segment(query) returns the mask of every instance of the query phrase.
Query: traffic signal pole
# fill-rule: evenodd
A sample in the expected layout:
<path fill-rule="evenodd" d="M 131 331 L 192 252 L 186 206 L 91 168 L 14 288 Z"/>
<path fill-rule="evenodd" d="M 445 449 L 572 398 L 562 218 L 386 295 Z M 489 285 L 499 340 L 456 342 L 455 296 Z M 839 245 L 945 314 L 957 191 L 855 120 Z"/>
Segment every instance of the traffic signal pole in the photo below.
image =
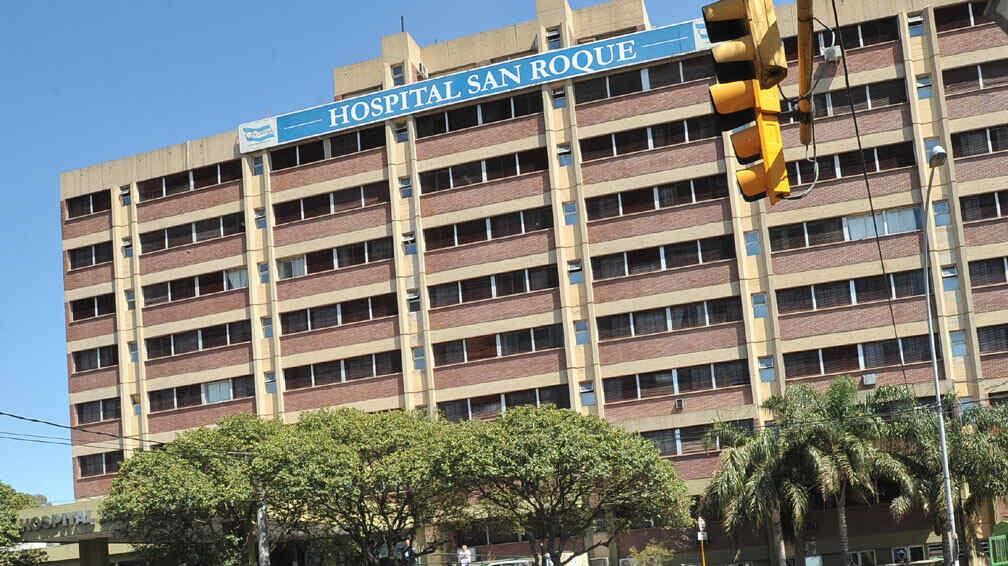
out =
<path fill-rule="evenodd" d="M 799 135 L 801 143 L 806 146 L 810 145 L 812 141 L 812 130 L 811 93 L 813 11 L 812 0 L 797 0 L 797 36 L 799 87 L 798 111 L 797 116 L 799 122 Z"/>

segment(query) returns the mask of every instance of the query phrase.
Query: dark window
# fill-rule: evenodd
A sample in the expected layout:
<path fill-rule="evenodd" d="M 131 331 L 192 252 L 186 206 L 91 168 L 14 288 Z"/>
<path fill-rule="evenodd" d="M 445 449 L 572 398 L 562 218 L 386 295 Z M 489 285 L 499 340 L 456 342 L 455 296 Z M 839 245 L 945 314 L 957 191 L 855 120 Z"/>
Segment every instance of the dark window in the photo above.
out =
<path fill-rule="evenodd" d="M 224 272 L 214 272 L 198 276 L 198 282 L 200 295 L 203 295 L 211 293 L 221 292 L 225 290 L 224 283 Z"/>
<path fill-rule="evenodd" d="M 439 113 L 416 117 L 415 122 L 416 132 L 417 138 L 423 138 L 447 132 L 444 112 Z"/>
<path fill-rule="evenodd" d="M 547 156 L 545 148 L 536 148 L 538 149 L 526 150 L 517 154 L 518 165 L 520 174 L 546 170 L 548 166 Z"/>
<path fill-rule="evenodd" d="M 371 319 L 368 298 L 343 302 L 340 306 L 342 323 L 347 324 L 369 320 Z"/>
<path fill-rule="evenodd" d="M 483 181 L 482 166 L 482 162 L 478 161 L 457 165 L 451 167 L 452 183 L 453 187 L 459 187 L 481 182 Z"/>
<path fill-rule="evenodd" d="M 151 359 L 165 357 L 172 355 L 171 346 L 171 335 L 163 336 L 146 339 L 147 356 Z"/>
<path fill-rule="evenodd" d="M 583 160 L 585 161 L 614 156 L 612 137 L 609 133 L 605 135 L 582 139 L 579 142 Z"/>
<path fill-rule="evenodd" d="M 149 397 L 150 411 L 153 412 L 166 410 L 170 410 L 174 408 L 174 389 L 172 388 L 149 392 Z"/>
<path fill-rule="evenodd" d="M 680 392 L 698 391 L 711 389 L 713 386 L 711 375 L 711 366 L 707 364 L 695 366 L 679 368 L 677 371 L 679 388 Z M 642 390 L 644 389 L 642 382 Z M 671 391 L 666 392 L 671 394 Z"/>
<path fill-rule="evenodd" d="M 703 262 L 709 262 L 735 258 L 735 250 L 734 241 L 731 235 L 726 235 L 703 239 L 699 241 L 701 258 Z"/>
<path fill-rule="evenodd" d="M 812 310 L 813 306 L 811 288 L 806 286 L 777 290 L 777 295 L 778 309 L 782 314 Z"/>
<path fill-rule="evenodd" d="M 857 345 L 847 345 L 822 349 L 822 356 L 824 372 L 828 374 L 859 369 L 859 358 Z"/>
<path fill-rule="evenodd" d="M 338 305 L 333 304 L 324 306 L 314 307 L 309 310 L 310 320 L 311 329 L 319 329 L 328 327 L 337 326 L 340 322 Z"/>
<path fill-rule="evenodd" d="M 699 327 L 705 325 L 704 306 L 703 302 L 668 307 L 671 325 L 670 329 L 675 330 Z M 634 322 L 638 321 L 635 316 Z"/>
<path fill-rule="evenodd" d="M 681 120 L 669 123 L 652 126 L 651 131 L 653 146 L 656 148 L 686 142 L 686 137 L 685 124 Z"/>
<path fill-rule="evenodd" d="M 542 95 L 540 90 L 537 89 L 524 94 L 520 94 L 513 97 L 514 113 L 515 117 L 541 113 L 543 109 Z"/>
<path fill-rule="evenodd" d="M 548 207 L 532 209 L 522 211 L 522 215 L 525 233 L 540 230 L 547 229 L 553 226 L 552 210 Z"/>
<path fill-rule="evenodd" d="M 696 241 L 688 241 L 665 246 L 665 252 L 666 266 L 669 268 L 675 268 L 699 263 L 699 249 Z"/>
<path fill-rule="evenodd" d="M 165 194 L 169 195 L 187 192 L 190 190 L 190 186 L 189 171 L 177 173 L 171 175 L 165 176 Z"/>
<path fill-rule="evenodd" d="M 742 319 L 741 308 L 741 301 L 740 297 L 726 297 L 728 298 L 716 299 L 707 301 L 707 309 L 709 324 L 715 324 L 738 321 Z"/>
<path fill-rule="evenodd" d="M 76 404 L 77 422 L 79 424 L 84 424 L 98 422 L 102 421 L 101 410 L 101 401 L 94 401 L 92 402 Z"/>
<path fill-rule="evenodd" d="M 392 351 L 374 354 L 375 374 L 377 376 L 398 373 L 402 371 L 401 356 L 399 351 Z"/>
<path fill-rule="evenodd" d="M 850 286 L 848 280 L 836 282 L 819 284 L 813 286 L 816 304 L 817 308 L 826 308 L 851 304 Z"/>
<path fill-rule="evenodd" d="M 373 355 L 364 355 L 345 359 L 343 362 L 345 375 L 346 380 L 366 378 L 374 376 Z"/>
<path fill-rule="evenodd" d="M 460 223 L 456 225 L 456 229 L 457 245 L 461 245 L 484 241 L 488 239 L 485 219 L 476 219 L 469 221 Z M 497 237 L 496 231 L 493 237 Z"/>
<path fill-rule="evenodd" d="M 439 343 L 433 345 L 435 364 L 439 366 L 450 364 L 461 363 L 465 361 L 465 353 L 464 342 L 461 340 L 454 340 L 454 341 Z"/>
<path fill-rule="evenodd" d="M 199 350 L 199 332 L 196 330 L 177 333 L 172 335 L 173 345 L 173 351 L 174 355 L 178 355 L 193 352 Z"/>
<path fill-rule="evenodd" d="M 235 399 L 251 397 L 255 396 L 254 382 L 252 376 L 244 376 L 240 377 L 232 378 L 232 395 Z"/>
<path fill-rule="evenodd" d="M 382 125 L 358 131 L 360 138 L 360 151 L 364 151 L 380 147 L 386 146 L 385 127 Z"/>
<path fill-rule="evenodd" d="M 247 342 L 251 340 L 251 325 L 249 320 L 245 320 L 227 324 L 231 344 Z"/>
<path fill-rule="evenodd" d="M 497 356 L 497 352 L 496 335 L 489 335 L 465 338 L 465 348 L 468 361 L 472 361 L 482 359 L 492 358 Z"/>
<path fill-rule="evenodd" d="M 285 390 L 301 389 L 312 386 L 311 373 L 311 366 L 305 366 L 288 368 L 284 368 L 283 372 L 285 383 Z"/>
<path fill-rule="evenodd" d="M 481 104 L 481 111 L 482 123 L 487 124 L 511 118 L 511 101 L 509 97 L 501 99 L 485 102 Z"/>
<path fill-rule="evenodd" d="M 476 126 L 478 122 L 478 114 L 477 105 L 459 108 L 447 110 L 448 128 L 452 131 Z"/>
<path fill-rule="evenodd" d="M 159 230 L 157 231 L 143 233 L 140 235 L 141 247 L 141 253 L 149 253 L 155 251 L 166 249 L 165 234 L 163 230 Z"/>
<path fill-rule="evenodd" d="M 858 278 L 854 280 L 856 297 L 859 303 L 890 299 L 892 292 L 889 277 L 880 275 Z"/>
<path fill-rule="evenodd" d="M 558 408 L 570 408 L 570 402 L 569 393 L 566 385 L 560 385 L 556 386 L 548 387 L 538 389 L 540 406 L 550 404 Z"/>
<path fill-rule="evenodd" d="M 895 298 L 899 298 L 913 296 L 919 296 L 924 294 L 924 279 L 922 270 L 915 270 L 904 272 L 896 273 L 892 275 L 895 294 Z"/>
<path fill-rule="evenodd" d="M 861 45 L 866 46 L 898 40 L 898 32 L 897 21 L 895 17 L 881 19 L 860 23 L 862 44 Z M 845 40 L 845 45 L 850 46 L 858 45 L 855 43 L 847 44 Z"/>
<path fill-rule="evenodd" d="M 223 324 L 205 328 L 201 330 L 202 349 L 205 349 L 224 346 L 228 344 L 228 334 L 227 325 Z"/>
<path fill-rule="evenodd" d="M 505 393 L 505 406 L 508 408 L 512 408 L 522 406 L 536 406 L 536 389 L 528 389 L 530 390 L 517 391 Z"/>
<path fill-rule="evenodd" d="M 999 151 L 1008 149 L 1008 126 L 997 126 L 989 128 L 989 134 L 992 151 Z"/>
<path fill-rule="evenodd" d="M 669 430 L 651 431 L 641 433 L 641 437 L 653 442 L 660 455 L 664 456 L 677 455 L 678 453 L 674 429 L 667 429 Z"/>
<path fill-rule="evenodd" d="M 331 248 L 314 252 L 309 252 L 306 256 L 307 273 L 316 273 L 334 269 L 334 257 Z"/>
<path fill-rule="evenodd" d="M 526 286 L 525 273 L 524 269 L 512 272 L 496 274 L 494 277 L 494 284 L 497 296 L 499 297 L 522 293 L 527 291 Z"/>
<path fill-rule="evenodd" d="M 491 278 L 487 276 L 460 281 L 462 302 L 476 301 L 492 297 Z"/>
<path fill-rule="evenodd" d="M 695 200 L 697 202 L 727 197 L 728 195 L 728 186 L 726 178 L 722 175 L 699 178 L 693 180 L 693 189 Z"/>
<path fill-rule="evenodd" d="M 970 11 L 970 7 L 969 3 L 963 3 L 950 6 L 940 7 L 935 7 L 934 12 L 936 31 L 940 32 L 971 26 Z"/>
<path fill-rule="evenodd" d="M 563 328 L 561 324 L 553 324 L 532 329 L 533 336 L 536 350 L 542 350 L 562 347 L 564 339 Z"/>
<path fill-rule="evenodd" d="M 806 225 L 810 246 L 815 245 L 844 241 L 843 226 L 843 221 L 840 217 L 807 222 Z"/>
<path fill-rule="evenodd" d="M 661 270 L 661 261 L 659 248 L 649 248 L 640 250 L 633 250 L 626 252 L 627 260 L 627 268 L 630 274 L 646 273 Z"/>
<path fill-rule="evenodd" d="M 921 335 L 923 336 L 905 337 L 900 339 L 902 345 L 903 359 L 903 363 L 907 364 L 919 362 L 930 361 L 931 358 L 930 341 L 927 335 Z"/>
<path fill-rule="evenodd" d="M 597 323 L 599 335 L 599 339 L 603 340 L 630 336 L 630 313 L 621 314 L 605 316 L 597 318 Z"/>
<path fill-rule="evenodd" d="M 862 349 L 865 368 L 872 368 L 889 366 L 901 364 L 900 350 L 899 341 L 895 339 L 871 342 L 862 344 Z"/>
<path fill-rule="evenodd" d="M 76 372 L 87 371 L 99 368 L 98 349 L 91 349 L 81 351 L 73 352 L 74 368 Z"/>
<path fill-rule="evenodd" d="M 997 193 L 987 193 L 985 194 L 962 197 L 960 201 L 964 221 L 971 221 L 997 217 Z"/>
<path fill-rule="evenodd" d="M 426 193 L 443 190 L 451 188 L 449 167 L 430 171 L 422 172 L 419 174 L 422 191 Z"/>
<path fill-rule="evenodd" d="M 659 206 L 663 208 L 678 205 L 694 203 L 692 187 L 690 181 L 682 181 L 680 182 L 658 186 L 659 200 Z"/>
<path fill-rule="evenodd" d="M 533 351 L 532 342 L 532 334 L 527 328 L 522 330 L 500 333 L 498 337 L 500 344 L 500 355 L 505 356 Z M 467 340 L 467 348 L 475 349 L 475 346 Z"/>
<path fill-rule="evenodd" d="M 615 74 L 608 76 L 609 84 L 610 96 L 618 96 L 635 92 L 639 92 L 643 89 L 640 70 L 635 69 L 630 71 Z"/>
<path fill-rule="evenodd" d="M 649 188 L 625 192 L 620 195 L 622 206 L 622 215 L 630 214 L 639 212 L 655 210 L 653 190 Z"/>
<path fill-rule="evenodd" d="M 606 84 L 606 77 L 600 77 L 575 83 L 574 88 L 576 102 L 578 104 L 592 101 L 602 99 L 607 97 Z"/>
<path fill-rule="evenodd" d="M 433 286 L 428 288 L 431 306 L 433 308 L 456 304 L 460 302 L 458 283 L 447 283 Z"/>
<path fill-rule="evenodd" d="M 558 287 L 558 273 L 555 265 L 550 265 L 537 268 L 532 268 L 528 270 L 528 279 L 531 292 L 538 290 Z"/>
<path fill-rule="evenodd" d="M 163 179 L 159 176 L 158 178 L 141 181 L 137 183 L 139 198 L 141 202 L 152 199 L 163 197 Z"/>
<path fill-rule="evenodd" d="M 619 216 L 620 212 L 620 194 L 614 194 L 586 199 L 586 208 L 589 221 L 605 218 Z"/>
<path fill-rule="evenodd" d="M 819 361 L 819 350 L 810 350 L 801 352 L 785 353 L 784 358 L 785 373 L 789 377 L 798 377 L 812 375 L 819 375 L 821 372 Z"/>
<path fill-rule="evenodd" d="M 79 469 L 80 477 L 88 477 L 101 475 L 105 473 L 104 464 L 104 454 L 91 454 L 93 455 L 78 456 Z"/>
<path fill-rule="evenodd" d="M 640 396 L 644 398 L 671 394 L 675 393 L 675 381 L 676 377 L 673 371 L 659 371 L 655 372 L 645 373 L 638 376 L 640 387 Z M 708 374 L 708 384 L 709 382 L 709 372 Z"/>
<path fill-rule="evenodd" d="M 984 154 L 989 152 L 986 130 L 978 130 L 956 133 L 952 134 L 952 149 L 955 157 L 962 157 L 974 155 Z"/>
<path fill-rule="evenodd" d="M 274 205 L 274 213 L 276 224 L 282 224 L 296 221 L 301 219 L 301 200 L 294 200 Z"/>
<path fill-rule="evenodd" d="M 512 153 L 503 156 L 486 159 L 485 164 L 486 174 L 487 180 L 491 180 L 500 178 L 509 177 L 517 175 L 517 165 L 515 157 Z"/>
<path fill-rule="evenodd" d="M 746 360 L 737 360 L 728 362 L 715 363 L 714 368 L 715 382 L 717 387 L 727 387 L 743 385 L 748 385 L 750 380 L 748 365 Z"/>
<path fill-rule="evenodd" d="M 240 159 L 219 163 L 219 168 L 220 181 L 224 182 L 241 179 L 242 177 L 242 168 Z"/>
<path fill-rule="evenodd" d="M 196 295 L 195 279 L 190 277 L 170 281 L 169 285 L 171 294 L 171 300 L 175 301 L 183 299 L 195 297 Z"/>
<path fill-rule="evenodd" d="M 324 159 L 324 148 L 322 139 L 301 144 L 298 146 L 299 152 L 299 164 L 305 164 L 320 161 Z"/>
<path fill-rule="evenodd" d="M 878 170 L 886 170 L 915 165 L 912 143 L 908 142 L 906 143 L 892 144 L 875 148 L 878 162 Z M 869 159 L 869 170 L 872 170 L 870 158 Z"/>
<path fill-rule="evenodd" d="M 976 286 L 1002 283 L 1006 282 L 1006 271 L 1004 258 L 994 258 L 990 259 L 974 261 L 969 263 L 969 269 L 972 286 Z"/>
<path fill-rule="evenodd" d="M 708 53 L 700 56 L 682 60 L 684 82 L 708 78 L 714 76 L 714 61 L 711 55 Z"/>
<path fill-rule="evenodd" d="M 200 188 L 214 185 L 218 183 L 218 170 L 217 165 L 211 165 L 192 170 L 194 188 Z"/>
<path fill-rule="evenodd" d="M 984 88 L 988 88 L 1008 83 L 1008 59 L 988 62 L 980 65 L 984 84 Z"/>
<path fill-rule="evenodd" d="M 687 119 L 685 123 L 688 136 L 690 141 L 694 141 L 716 137 L 720 134 L 715 118 L 711 115 L 706 115 Z"/>
<path fill-rule="evenodd" d="M 424 240 L 428 250 L 433 250 L 455 246 L 454 233 L 454 225 L 448 225 L 439 227 L 424 229 Z"/>
<path fill-rule="evenodd" d="M 336 255 L 339 268 L 344 268 L 365 263 L 365 253 L 366 245 L 363 243 L 349 244 L 336 248 Z"/>
<path fill-rule="evenodd" d="M 805 247 L 805 233 L 803 224 L 799 224 L 771 227 L 769 231 L 770 232 L 771 250 L 776 251 L 801 248 Z"/>
<path fill-rule="evenodd" d="M 201 385 L 197 384 L 185 386 L 175 388 L 176 402 L 176 406 L 179 408 L 193 406 L 197 406 L 202 404 L 202 390 Z"/>
<path fill-rule="evenodd" d="M 682 83 L 682 78 L 680 72 L 680 61 L 671 61 L 669 62 L 654 66 L 648 68 L 649 80 L 651 88 L 657 88 L 668 85 Z"/>
<path fill-rule="evenodd" d="M 978 328 L 978 341 L 981 354 L 996 352 L 1000 352 L 1008 350 L 1008 323 L 1002 325 Z"/>
<path fill-rule="evenodd" d="M 392 242 L 390 238 L 380 238 L 382 239 L 371 240 L 366 243 L 368 262 L 374 262 L 389 259 L 393 256 Z"/>
<path fill-rule="evenodd" d="M 274 150 L 269 153 L 270 157 L 271 171 L 277 171 L 296 166 L 297 164 L 297 151 L 296 146 L 291 146 Z"/>
<path fill-rule="evenodd" d="M 978 89 L 980 87 L 978 68 L 975 64 L 969 66 L 952 69 L 944 70 L 942 74 L 947 94 L 951 94 Z"/>
<path fill-rule="evenodd" d="M 603 256 L 592 258 L 592 265 L 593 277 L 597 280 L 615 277 L 620 277 L 626 275 L 624 257 L 622 253 Z"/>

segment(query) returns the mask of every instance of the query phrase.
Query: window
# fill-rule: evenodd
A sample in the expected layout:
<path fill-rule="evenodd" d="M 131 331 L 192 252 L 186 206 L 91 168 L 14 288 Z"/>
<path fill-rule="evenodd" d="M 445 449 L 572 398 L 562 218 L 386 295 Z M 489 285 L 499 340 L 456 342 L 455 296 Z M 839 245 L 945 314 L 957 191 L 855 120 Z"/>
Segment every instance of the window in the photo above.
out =
<path fill-rule="evenodd" d="M 567 108 L 567 102 L 566 89 L 563 87 L 557 87 L 550 90 L 553 107 L 557 109 Z"/>
<path fill-rule="evenodd" d="M 582 261 L 569 261 L 567 265 L 568 279 L 571 284 L 578 284 L 583 283 L 584 279 L 582 265 Z"/>
<path fill-rule="evenodd" d="M 110 210 L 111 206 L 111 190 L 104 190 L 93 193 L 67 199 L 66 200 L 67 219 L 72 219 Z"/>
<path fill-rule="evenodd" d="M 767 295 L 764 293 L 757 293 L 752 295 L 752 299 L 754 314 L 754 318 L 769 318 L 769 311 L 767 301 Z"/>
<path fill-rule="evenodd" d="M 918 545 L 914 546 L 895 547 L 891 548 L 892 559 L 893 563 L 905 563 L 921 561 L 925 560 L 925 550 L 923 546 Z M 938 11 L 936 8 L 936 15 Z"/>
<path fill-rule="evenodd" d="M 989 193 L 964 197 L 960 198 L 961 213 L 964 221 L 974 221 L 1001 217 L 1008 214 L 1008 190 L 995 193 Z"/>
<path fill-rule="evenodd" d="M 760 235 L 758 231 L 752 230 L 754 231 L 748 231 L 744 233 L 744 237 L 746 253 L 747 256 L 754 256 L 762 254 L 762 248 L 760 240 Z"/>
<path fill-rule="evenodd" d="M 279 203 L 274 205 L 274 216 L 277 224 L 284 224 L 300 220 L 330 215 L 388 202 L 389 198 L 387 182 L 379 181 L 370 184 Z"/>
<path fill-rule="evenodd" d="M 420 309 L 420 298 L 418 293 L 416 289 L 411 289 L 407 291 L 407 298 L 408 308 L 409 312 L 418 312 Z"/>
<path fill-rule="evenodd" d="M 269 263 L 259 263 L 258 266 L 260 277 L 260 282 L 264 284 L 269 282 Z"/>
<path fill-rule="evenodd" d="M 998 352 L 1008 351 L 1008 324 L 996 325 L 998 326 L 980 327 L 977 331 L 980 353 L 984 354 Z M 965 340 L 963 337 L 962 355 L 965 356 Z M 953 352 L 955 356 L 955 346 L 953 346 Z M 956 332 L 962 333 L 960 330 Z"/>
<path fill-rule="evenodd" d="M 931 98 L 932 88 L 932 83 L 930 75 L 918 75 L 916 78 L 915 84 L 917 91 L 918 100 L 925 100 Z"/>
<path fill-rule="evenodd" d="M 380 353 L 366 355 L 303 366 L 284 368 L 285 390 L 292 390 L 344 382 L 352 380 L 394 374 L 402 372 L 400 351 L 389 351 Z"/>
<path fill-rule="evenodd" d="M 986 285 L 999 284 L 1007 282 L 1006 275 L 1008 272 L 1008 258 L 1001 257 L 983 260 L 973 261 L 969 263 L 969 269 L 972 286 L 976 287 Z"/>
<path fill-rule="evenodd" d="M 402 240 L 404 252 L 407 255 L 414 255 L 417 253 L 415 233 L 409 232 L 402 234 Z"/>
<path fill-rule="evenodd" d="M 73 301 L 70 302 L 71 320 L 74 321 L 83 320 L 115 313 L 115 307 L 114 294 L 106 294 L 102 295 Z"/>
<path fill-rule="evenodd" d="M 546 29 L 545 36 L 545 42 L 548 50 L 560 49 L 562 46 L 561 27 L 552 27 Z"/>
<path fill-rule="evenodd" d="M 394 136 L 396 141 L 400 143 L 408 142 L 409 138 L 408 125 L 404 122 L 398 122 L 394 124 Z"/>
<path fill-rule="evenodd" d="M 695 118 L 599 136 L 579 140 L 582 156 L 585 161 L 603 158 L 709 138 L 715 137 L 718 132 L 712 115 Z"/>
<path fill-rule="evenodd" d="M 111 262 L 113 251 L 111 242 L 105 242 L 89 246 L 68 250 L 67 254 L 69 259 L 70 269 L 78 269 L 109 262 Z"/>
<path fill-rule="evenodd" d="M 128 349 L 131 361 L 131 362 L 136 363 L 138 362 L 138 351 L 137 346 L 135 342 L 128 342 Z"/>
<path fill-rule="evenodd" d="M 139 202 L 187 192 L 241 179 L 242 174 L 240 159 L 232 160 L 142 181 L 137 183 Z"/>
<path fill-rule="evenodd" d="M 861 370 L 921 362 L 930 360 L 930 346 L 927 335 L 840 346 L 815 350 L 788 353 L 784 355 L 785 373 L 790 378 L 837 373 L 855 370 Z"/>
<path fill-rule="evenodd" d="M 816 178 L 817 170 L 814 165 L 818 164 L 818 180 L 825 180 L 862 174 L 861 159 L 857 152 L 853 151 L 837 155 L 820 156 L 815 164 L 804 159 L 787 163 L 788 175 L 792 184 L 799 184 L 810 183 Z M 911 141 L 865 149 L 864 156 L 868 173 L 872 173 L 910 166 L 916 162 Z"/>
<path fill-rule="evenodd" d="M 564 202 L 563 205 L 564 219 L 566 225 L 573 225 L 577 224 L 578 220 L 577 206 L 576 202 Z"/>
<path fill-rule="evenodd" d="M 399 186 L 400 196 L 403 198 L 408 198 L 412 196 L 412 182 L 411 177 L 408 176 L 404 177 L 399 177 Z"/>
<path fill-rule="evenodd" d="M 273 326 L 272 317 L 261 317 L 261 325 L 264 338 L 273 338 Z"/>
<path fill-rule="evenodd" d="M 77 418 L 77 424 L 81 425 L 86 424 L 100 422 L 108 420 L 119 419 L 121 415 L 120 402 L 119 398 L 110 398 L 108 399 L 76 404 L 75 406 Z"/>
<path fill-rule="evenodd" d="M 543 170 L 547 169 L 546 148 L 536 149 L 460 164 L 444 168 L 419 173 L 421 189 L 425 194 L 484 182 Z"/>
<path fill-rule="evenodd" d="M 768 383 L 776 381 L 776 375 L 774 367 L 774 360 L 772 356 L 767 356 L 763 357 L 759 357 L 758 360 L 759 374 L 761 382 Z"/>
<path fill-rule="evenodd" d="M 73 352 L 72 356 L 74 363 L 74 372 L 81 372 L 119 365 L 117 347 L 114 345 L 105 346 Z"/>
<path fill-rule="evenodd" d="M 420 139 L 460 129 L 483 125 L 523 116 L 541 113 L 543 109 L 541 91 L 537 89 L 525 93 L 506 98 L 497 99 L 465 107 L 459 107 L 446 111 L 415 117 L 416 137 Z"/>
<path fill-rule="evenodd" d="M 414 369 L 421 370 L 426 368 L 426 356 L 425 351 L 423 347 L 416 347 L 412 349 L 414 364 Z"/>
<path fill-rule="evenodd" d="M 571 149 L 569 144 L 559 144 L 557 150 L 557 154 L 558 164 L 563 167 L 570 166 L 572 163 L 572 156 Z"/>
<path fill-rule="evenodd" d="M 595 393 L 594 382 L 589 381 L 579 383 L 579 391 L 581 404 L 584 406 L 595 406 L 597 402 Z"/>
<path fill-rule="evenodd" d="M 583 345 L 589 343 L 589 337 L 588 322 L 583 320 L 574 322 L 575 330 L 575 343 L 578 345 Z"/>
<path fill-rule="evenodd" d="M 450 225 L 425 229 L 424 234 L 427 250 L 433 250 L 472 243 L 535 231 L 552 227 L 552 211 L 548 206 L 495 216 L 488 219 L 477 219 L 454 225 Z M 490 229 L 488 233 L 487 229 L 488 222 Z"/>
<path fill-rule="evenodd" d="M 266 216 L 265 209 L 259 208 L 254 209 L 255 224 L 258 229 L 262 229 L 266 228 L 267 224 L 267 220 Z"/>
<path fill-rule="evenodd" d="M 198 242 L 225 237 L 244 232 L 244 215 L 240 213 L 235 213 L 230 215 L 208 219 L 189 224 L 175 226 L 165 229 L 140 234 L 142 254 L 187 245 Z"/>
<path fill-rule="evenodd" d="M 123 451 L 110 452 L 87 455 L 77 457 L 79 470 L 79 477 L 89 477 L 117 473 L 123 458 Z"/>
<path fill-rule="evenodd" d="M 940 200 L 933 203 L 934 222 L 937 227 L 946 226 L 950 224 L 951 220 L 949 204 L 947 200 Z"/>
<path fill-rule="evenodd" d="M 936 31 L 941 32 L 978 25 L 987 21 L 983 16 L 985 2 L 967 2 L 953 5 L 940 7 L 936 7 L 934 11 L 934 18 L 936 27 Z"/>
<path fill-rule="evenodd" d="M 949 292 L 958 290 L 959 286 L 958 271 L 957 266 L 954 265 L 950 266 L 943 266 L 941 269 L 942 284 L 944 291 Z"/>
<path fill-rule="evenodd" d="M 560 324 L 468 338 L 434 344 L 434 358 L 436 366 L 459 363 L 556 348 L 563 347 L 563 331 Z"/>
<path fill-rule="evenodd" d="M 247 272 L 244 268 L 232 269 L 233 270 L 211 272 L 192 277 L 188 277 L 160 283 L 144 286 L 142 290 L 145 306 L 149 307 L 157 304 L 182 300 L 214 293 L 246 288 L 248 284 Z"/>
<path fill-rule="evenodd" d="M 555 288 L 559 285 L 555 264 L 520 270 L 436 285 L 427 288 L 432 308 L 485 299 Z"/>
<path fill-rule="evenodd" d="M 395 64 L 390 66 L 392 82 L 393 86 L 400 86 L 405 84 L 405 75 L 404 64 Z"/>
<path fill-rule="evenodd" d="M 131 185 L 125 185 L 121 186 L 119 191 L 121 203 L 125 206 L 131 205 Z"/>
<path fill-rule="evenodd" d="M 695 179 L 653 187 L 632 190 L 614 194 L 586 199 L 586 210 L 589 221 L 681 205 L 727 197 L 728 184 L 723 174 L 715 176 Z"/>
<path fill-rule="evenodd" d="M 596 321 L 600 340 L 642 335 L 733 322 L 741 321 L 741 302 L 739 297 L 727 298 L 673 306 L 662 309 L 650 309 L 641 311 L 598 317 Z"/>
<path fill-rule="evenodd" d="M 917 14 L 908 16 L 908 21 L 909 37 L 919 37 L 923 35 L 923 19 L 921 15 Z M 858 566 L 862 566 L 860 562 Z"/>
<path fill-rule="evenodd" d="M 253 175 L 262 175 L 264 172 L 264 165 L 262 156 L 257 155 L 252 157 L 252 165 Z"/>
<path fill-rule="evenodd" d="M 166 357 L 232 344 L 247 342 L 251 339 L 251 329 L 249 320 L 240 321 L 167 335 L 150 338 L 146 339 L 147 357 L 151 359 Z"/>

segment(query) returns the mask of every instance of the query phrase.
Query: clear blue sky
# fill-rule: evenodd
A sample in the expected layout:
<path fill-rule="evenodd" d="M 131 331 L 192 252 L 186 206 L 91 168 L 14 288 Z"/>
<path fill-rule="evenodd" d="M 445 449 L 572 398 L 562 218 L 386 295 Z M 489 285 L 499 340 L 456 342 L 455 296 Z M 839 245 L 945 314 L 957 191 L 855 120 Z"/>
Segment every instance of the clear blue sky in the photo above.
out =
<path fill-rule="evenodd" d="M 398 32 L 400 15 L 405 16 L 408 31 L 423 45 L 534 18 L 534 0 L 323 1 L 120 1 L 88 2 L 11 2 L 0 20 L 0 66 L 4 76 L 0 96 L 6 124 L 0 142 L 3 205 L 0 209 L 0 257 L 8 275 L 0 279 L 0 356 L 7 362 L 0 375 L 0 410 L 68 423 L 68 410 L 57 181 L 61 172 L 232 129 L 240 122 L 323 103 L 332 99 L 331 68 L 378 56 L 380 36 Z M 73 500 L 70 448 L 0 439 L 0 479 L 23 491 L 42 494 L 57 502 Z M 700 17 L 699 1 L 652 0 L 647 4 L 653 25 L 663 25 Z M 0 431 L 67 437 L 64 430 L 0 418 Z M 595 0 L 573 0 L 574 8 L 594 4 Z"/>

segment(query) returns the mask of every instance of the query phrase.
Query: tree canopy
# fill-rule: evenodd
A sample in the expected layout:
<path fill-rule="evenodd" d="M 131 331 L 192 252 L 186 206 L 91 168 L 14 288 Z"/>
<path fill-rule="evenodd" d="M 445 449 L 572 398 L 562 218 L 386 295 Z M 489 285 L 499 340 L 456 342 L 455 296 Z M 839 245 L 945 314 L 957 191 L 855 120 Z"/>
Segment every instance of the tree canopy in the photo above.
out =
<path fill-rule="evenodd" d="M 42 563 L 46 557 L 45 553 L 38 549 L 14 550 L 14 546 L 21 542 L 21 536 L 17 516 L 17 512 L 23 509 L 46 503 L 45 497 L 18 492 L 12 486 L 0 481 L 0 566 L 32 566 Z"/>
<path fill-rule="evenodd" d="M 557 566 L 569 563 L 578 555 L 599 546 L 606 546 L 617 536 L 636 525 L 668 527 L 685 525 L 688 519 L 686 491 L 672 464 L 660 457 L 654 445 L 639 435 L 617 427 L 600 418 L 562 409 L 521 407 L 506 412 L 496 420 L 467 423 L 445 463 L 450 469 L 446 475 L 464 480 L 483 516 L 505 521 L 529 540 L 533 556 L 545 564 L 547 554 Z M 598 523 L 605 523 L 605 538 L 588 540 Z M 573 552 L 561 558 L 562 551 Z"/>

